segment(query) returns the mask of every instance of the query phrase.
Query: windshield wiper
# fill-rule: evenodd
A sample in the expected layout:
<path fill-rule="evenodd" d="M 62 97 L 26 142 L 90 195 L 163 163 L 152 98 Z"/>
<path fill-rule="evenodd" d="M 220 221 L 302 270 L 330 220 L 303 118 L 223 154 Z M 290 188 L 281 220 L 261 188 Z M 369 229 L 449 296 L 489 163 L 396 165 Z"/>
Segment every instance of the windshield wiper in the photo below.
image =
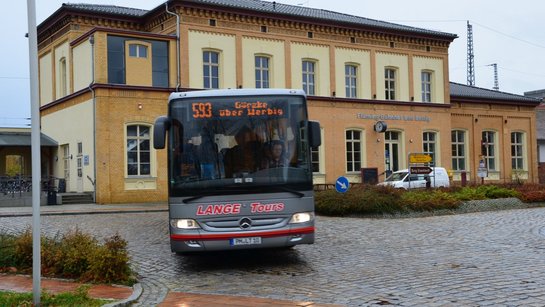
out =
<path fill-rule="evenodd" d="M 234 192 L 240 193 L 241 192 L 245 192 L 245 193 L 249 192 L 253 192 L 253 190 L 245 189 L 235 189 L 237 190 L 229 189 L 225 189 L 217 188 L 212 192 L 206 192 L 187 198 L 182 201 L 184 203 L 189 203 L 193 201 L 204 197 L 209 196 L 219 195 L 218 190 L 225 191 L 229 192 L 229 194 L 235 194 Z"/>
<path fill-rule="evenodd" d="M 300 192 L 296 190 L 290 189 L 282 186 L 278 186 L 274 188 L 276 188 L 283 191 L 291 193 L 301 198 L 305 196 L 305 194 Z"/>

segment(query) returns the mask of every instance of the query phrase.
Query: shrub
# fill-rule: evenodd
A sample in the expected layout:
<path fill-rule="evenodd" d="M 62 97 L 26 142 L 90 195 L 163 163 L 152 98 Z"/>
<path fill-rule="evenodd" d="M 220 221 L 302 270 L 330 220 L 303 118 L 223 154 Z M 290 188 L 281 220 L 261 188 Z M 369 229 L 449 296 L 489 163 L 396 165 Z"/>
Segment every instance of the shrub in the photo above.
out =
<path fill-rule="evenodd" d="M 534 191 L 529 191 L 521 192 L 521 194 L 520 199 L 524 202 L 528 203 L 533 202 L 545 202 L 545 190 L 538 190 Z"/>
<path fill-rule="evenodd" d="M 41 236 L 41 252 L 42 272 L 43 276 L 68 277 L 93 282 L 120 283 L 129 284 L 133 282 L 131 270 L 129 264 L 129 257 L 127 249 L 127 242 L 118 235 L 105 239 L 105 243 L 101 245 L 95 238 L 76 229 L 62 236 L 58 235 L 52 238 Z M 18 235 L 0 235 L 0 272 L 10 267 L 16 267 L 18 271 L 28 272 L 32 267 L 32 231 L 28 229 Z"/>
<path fill-rule="evenodd" d="M 402 192 L 396 189 L 389 187 L 362 185 L 354 187 L 345 193 L 339 193 L 334 190 L 321 191 L 316 193 L 316 211 L 320 214 L 334 216 L 346 216 L 356 214 L 372 214 L 391 213 L 404 210 L 399 203 L 400 196 Z"/>
<path fill-rule="evenodd" d="M 131 275 L 131 271 L 128 265 L 129 258 L 127 250 L 127 242 L 118 235 L 115 235 L 110 238 L 105 240 L 105 244 L 93 250 L 89 255 L 89 263 L 90 263 L 88 271 L 84 274 L 84 278 L 95 281 L 110 283 L 116 281 L 128 282 Z"/>
<path fill-rule="evenodd" d="M 14 257 L 15 251 L 15 236 L 6 234 L 0 234 L 0 272 L 7 269 L 11 267 L 16 267 L 16 262 Z"/>
<path fill-rule="evenodd" d="M 56 262 L 55 267 L 56 273 L 66 277 L 73 278 L 81 276 L 88 270 L 90 263 L 89 255 L 99 248 L 97 240 L 87 234 L 82 233 L 77 227 L 73 232 L 69 232 L 63 236 L 57 247 L 56 253 L 52 255 L 54 263 Z"/>
<path fill-rule="evenodd" d="M 409 210 L 416 211 L 427 211 L 445 209 L 454 209 L 458 207 L 461 202 L 453 195 L 441 190 L 425 190 L 421 191 L 408 191 L 401 196 L 401 201 L 404 206 Z"/>

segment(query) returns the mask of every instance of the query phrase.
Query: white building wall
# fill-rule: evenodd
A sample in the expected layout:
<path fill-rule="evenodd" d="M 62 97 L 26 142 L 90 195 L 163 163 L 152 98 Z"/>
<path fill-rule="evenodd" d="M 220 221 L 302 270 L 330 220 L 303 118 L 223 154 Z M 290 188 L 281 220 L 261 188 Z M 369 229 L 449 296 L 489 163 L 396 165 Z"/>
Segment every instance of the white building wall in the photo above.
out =
<path fill-rule="evenodd" d="M 208 32 L 194 31 L 189 31 L 188 37 L 189 55 L 189 83 L 191 88 L 203 88 L 203 51 L 209 50 L 220 52 L 219 67 L 220 88 L 237 88 L 236 77 L 236 45 L 235 36 L 224 34 L 217 34 Z"/>
<path fill-rule="evenodd" d="M 62 146 L 68 144 L 72 157 L 69 161 L 70 175 L 67 181 L 67 192 L 73 192 L 77 191 L 78 178 L 77 173 L 77 149 L 78 142 L 82 142 L 84 161 L 87 160 L 88 164 L 83 164 L 82 171 L 83 191 L 88 192 L 94 191 L 90 180 L 86 177 L 88 176 L 94 180 L 94 141 L 93 116 L 93 105 L 92 100 L 87 101 L 42 117 L 42 132 L 49 136 L 58 142 L 57 159 L 54 159 L 54 163 L 53 168 L 55 177 L 64 178 L 64 171 Z"/>
<path fill-rule="evenodd" d="M 315 81 L 315 96 L 324 96 L 328 97 L 331 96 L 330 89 L 330 66 L 329 47 L 321 45 L 317 45 L 301 43 L 293 43 L 291 46 L 291 64 L 292 88 L 301 89 L 302 87 L 302 60 L 311 60 L 316 61 L 315 74 L 316 72 Z"/>
<path fill-rule="evenodd" d="M 444 78 L 443 63 L 442 59 L 427 57 L 417 57 L 413 57 L 413 81 L 414 101 L 418 102 L 422 102 L 422 92 L 421 71 L 432 71 L 432 103 L 445 103 Z"/>
<path fill-rule="evenodd" d="M 53 101 L 53 84 L 52 57 L 51 53 L 47 53 L 46 55 L 42 56 L 39 60 L 39 78 L 40 102 L 40 106 L 42 106 L 52 101 Z"/>
<path fill-rule="evenodd" d="M 269 67 L 270 88 L 285 88 L 285 65 L 284 42 L 275 40 L 268 40 L 249 37 L 244 37 L 242 41 L 242 50 L 243 88 L 255 88 L 255 55 L 268 56 L 270 60 Z"/>
<path fill-rule="evenodd" d="M 87 40 L 73 48 L 73 78 L 74 82 L 73 91 L 76 92 L 83 89 L 88 87 L 92 81 L 92 62 L 91 58 L 92 54 L 92 49 L 91 45 L 88 40 Z"/>

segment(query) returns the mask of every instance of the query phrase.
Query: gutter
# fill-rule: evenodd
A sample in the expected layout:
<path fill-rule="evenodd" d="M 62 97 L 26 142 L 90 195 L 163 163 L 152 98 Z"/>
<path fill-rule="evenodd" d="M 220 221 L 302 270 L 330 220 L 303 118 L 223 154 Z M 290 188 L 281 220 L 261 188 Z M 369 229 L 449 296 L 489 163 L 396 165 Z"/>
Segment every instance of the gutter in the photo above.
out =
<path fill-rule="evenodd" d="M 179 92 L 179 89 L 181 84 L 180 79 L 181 74 L 180 73 L 180 16 L 177 14 L 168 10 L 168 2 L 169 1 L 165 2 L 165 12 L 171 15 L 176 16 L 176 65 L 177 77 L 176 92 Z"/>

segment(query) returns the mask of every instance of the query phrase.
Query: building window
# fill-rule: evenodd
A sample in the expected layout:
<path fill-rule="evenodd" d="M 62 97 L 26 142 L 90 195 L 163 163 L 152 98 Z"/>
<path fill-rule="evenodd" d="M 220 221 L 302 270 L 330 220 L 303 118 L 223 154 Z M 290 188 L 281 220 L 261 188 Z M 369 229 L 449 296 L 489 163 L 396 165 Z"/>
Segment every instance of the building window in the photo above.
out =
<path fill-rule="evenodd" d="M 130 57 L 147 58 L 148 56 L 148 47 L 144 45 L 140 44 L 130 44 L 129 47 L 129 55 Z"/>
<path fill-rule="evenodd" d="M 346 130 L 346 158 L 347 166 L 346 168 L 347 172 L 359 172 L 361 168 L 362 148 L 361 149 L 362 139 L 361 141 L 362 136 L 362 132 L 357 130 Z"/>
<path fill-rule="evenodd" d="M 302 64 L 302 87 L 306 94 L 309 95 L 315 95 L 315 67 L 316 63 L 312 61 L 303 61 Z"/>
<path fill-rule="evenodd" d="M 496 161 L 495 136 L 495 132 L 491 131 L 482 131 L 482 154 L 486 164 L 487 170 L 496 170 Z"/>
<path fill-rule="evenodd" d="M 422 71 L 421 75 L 421 79 L 422 85 L 421 83 L 422 89 L 422 102 L 431 102 L 432 100 L 432 95 L 431 90 L 432 92 L 432 73 L 428 71 Z"/>
<path fill-rule="evenodd" d="M 206 89 L 219 89 L 219 53 L 212 51 L 203 51 L 203 87 Z"/>
<path fill-rule="evenodd" d="M 319 173 L 320 171 L 320 156 L 319 147 L 313 147 L 315 148 L 311 148 L 311 158 L 312 172 L 315 173 Z"/>
<path fill-rule="evenodd" d="M 396 70 L 391 68 L 386 68 L 385 71 L 385 99 L 388 100 L 395 100 L 396 84 Z"/>
<path fill-rule="evenodd" d="M 345 79 L 346 97 L 349 98 L 356 98 L 357 96 L 357 66 L 353 65 L 345 65 Z"/>
<path fill-rule="evenodd" d="M 452 166 L 453 170 L 458 171 L 466 170 L 466 166 L 465 147 L 465 132 L 460 130 L 454 130 L 451 132 Z"/>
<path fill-rule="evenodd" d="M 61 96 L 65 96 L 68 94 L 67 83 L 67 69 L 66 58 L 62 57 L 59 62 L 60 86 L 60 92 Z"/>
<path fill-rule="evenodd" d="M 130 47 L 128 51 L 125 50 L 125 42 L 128 40 L 134 40 L 134 38 L 115 36 L 109 35 L 107 41 L 108 83 L 116 84 L 126 84 L 126 67 L 125 56 L 126 52 L 131 52 Z M 168 42 L 152 40 L 139 40 L 141 41 L 151 43 L 152 83 L 154 87 L 169 87 L 169 77 Z M 146 52 L 146 58 L 148 58 L 148 50 L 145 51 L 135 51 L 137 55 L 143 55 L 143 52 Z M 140 44 L 129 44 L 132 45 L 138 45 Z M 147 47 L 144 45 L 140 45 L 140 46 Z"/>
<path fill-rule="evenodd" d="M 65 182 L 69 182 L 70 174 L 70 151 L 69 144 L 67 144 L 60 146 L 62 147 L 63 157 L 63 166 L 64 176 Z"/>
<path fill-rule="evenodd" d="M 127 128 L 127 175 L 132 176 L 148 176 L 151 174 L 150 141 L 150 127 L 143 125 L 129 125 Z"/>
<path fill-rule="evenodd" d="M 423 135 L 423 152 L 432 156 L 434 162 L 435 162 L 436 154 L 436 148 L 437 148 L 436 144 L 437 138 L 437 134 L 434 132 L 424 132 Z"/>
<path fill-rule="evenodd" d="M 269 57 L 261 56 L 256 56 L 255 59 L 255 72 L 256 88 L 268 88 L 270 87 L 269 62 Z"/>
<path fill-rule="evenodd" d="M 512 169 L 515 170 L 524 170 L 523 139 L 523 133 L 519 132 L 512 132 L 511 135 L 511 147 L 512 165 Z"/>

